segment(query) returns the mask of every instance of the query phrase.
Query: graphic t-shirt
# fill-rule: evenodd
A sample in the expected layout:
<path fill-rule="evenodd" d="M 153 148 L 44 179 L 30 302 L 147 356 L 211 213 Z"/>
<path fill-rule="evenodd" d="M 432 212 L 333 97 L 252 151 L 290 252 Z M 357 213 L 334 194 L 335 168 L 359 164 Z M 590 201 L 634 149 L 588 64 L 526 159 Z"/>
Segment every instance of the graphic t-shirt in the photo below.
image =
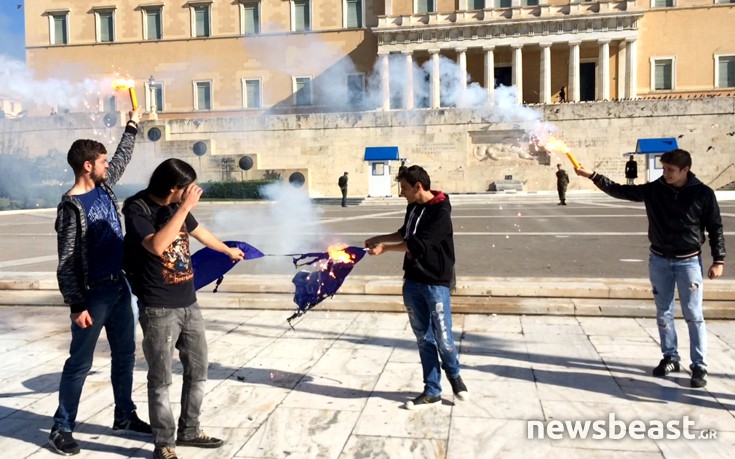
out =
<path fill-rule="evenodd" d="M 89 283 L 120 271 L 122 267 L 124 248 L 122 227 L 114 204 L 110 196 L 99 186 L 87 193 L 75 196 L 82 204 L 85 210 L 87 221 L 87 232 L 86 236 L 88 261 Z"/>
<path fill-rule="evenodd" d="M 162 256 L 155 255 L 143 247 L 142 242 L 144 238 L 159 231 L 171 218 L 177 210 L 178 205 L 160 206 L 145 196 L 143 199 L 150 210 L 150 214 L 138 205 L 132 205 L 125 209 L 125 221 L 127 233 L 125 237 L 127 254 L 132 257 L 135 273 L 132 280 L 134 291 L 143 305 L 175 308 L 191 306 L 196 300 L 193 279 L 193 274 L 189 244 L 189 233 L 197 228 L 199 222 L 189 213 L 175 240 L 167 247 Z"/>

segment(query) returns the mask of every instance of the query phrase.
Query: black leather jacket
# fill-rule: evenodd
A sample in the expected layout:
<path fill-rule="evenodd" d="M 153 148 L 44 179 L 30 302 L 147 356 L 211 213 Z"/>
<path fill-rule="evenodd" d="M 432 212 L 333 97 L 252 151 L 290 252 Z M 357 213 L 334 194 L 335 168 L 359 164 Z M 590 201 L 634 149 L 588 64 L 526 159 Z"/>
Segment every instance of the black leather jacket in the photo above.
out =
<path fill-rule="evenodd" d="M 698 179 L 689 171 L 687 184 L 680 188 L 669 186 L 663 177 L 651 182 L 640 185 L 623 185 L 615 183 L 605 176 L 597 174 L 591 178 L 596 186 L 610 196 L 631 201 L 644 202 L 649 223 L 648 236 L 651 243 L 651 250 L 666 257 L 674 258 L 700 252 L 705 240 L 705 228 L 708 234 L 713 261 L 723 261 L 726 254 L 723 228 L 718 204 L 713 190 Z"/>
<path fill-rule="evenodd" d="M 70 305 L 71 312 L 80 312 L 86 310 L 86 293 L 88 278 L 87 241 L 87 220 L 83 205 L 78 198 L 64 194 L 57 208 L 57 217 L 55 225 L 59 263 L 57 269 L 57 279 L 60 291 L 66 304 Z M 122 221 L 119 206 L 114 193 L 111 188 L 120 178 L 132 157 L 137 130 L 132 122 L 126 126 L 125 131 L 113 157 L 109 162 L 107 180 L 99 185 L 103 190 L 109 194 L 117 209 L 118 217 Z"/>

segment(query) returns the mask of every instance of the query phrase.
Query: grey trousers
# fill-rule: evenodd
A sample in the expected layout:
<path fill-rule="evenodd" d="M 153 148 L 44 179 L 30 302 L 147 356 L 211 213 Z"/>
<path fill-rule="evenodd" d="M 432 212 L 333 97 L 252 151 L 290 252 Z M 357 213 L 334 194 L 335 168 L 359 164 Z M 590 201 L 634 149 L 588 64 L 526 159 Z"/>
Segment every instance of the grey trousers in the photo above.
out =
<path fill-rule="evenodd" d="M 185 308 L 165 308 L 141 304 L 140 315 L 140 323 L 144 333 L 143 350 L 149 369 L 147 379 L 149 418 L 156 446 L 175 446 L 176 438 L 191 439 L 197 436 L 200 430 L 199 418 L 203 399 L 208 365 L 208 351 L 205 333 L 204 321 L 198 303 Z M 183 383 L 181 395 L 181 411 L 177 427 L 169 400 L 169 389 L 172 383 L 172 363 L 175 348 L 183 365 Z"/>

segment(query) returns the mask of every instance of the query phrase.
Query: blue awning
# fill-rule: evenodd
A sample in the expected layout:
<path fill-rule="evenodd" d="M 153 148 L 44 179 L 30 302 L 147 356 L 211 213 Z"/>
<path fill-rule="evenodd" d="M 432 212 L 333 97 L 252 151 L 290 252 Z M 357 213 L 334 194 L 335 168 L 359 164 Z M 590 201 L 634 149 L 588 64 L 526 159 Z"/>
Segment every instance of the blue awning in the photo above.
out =
<path fill-rule="evenodd" d="M 399 160 L 398 146 L 386 146 L 384 147 L 365 147 L 364 161 L 384 161 Z"/>
<path fill-rule="evenodd" d="M 653 154 L 664 153 L 678 148 L 677 138 L 644 138 L 637 140 L 636 149 L 635 153 L 640 154 Z"/>

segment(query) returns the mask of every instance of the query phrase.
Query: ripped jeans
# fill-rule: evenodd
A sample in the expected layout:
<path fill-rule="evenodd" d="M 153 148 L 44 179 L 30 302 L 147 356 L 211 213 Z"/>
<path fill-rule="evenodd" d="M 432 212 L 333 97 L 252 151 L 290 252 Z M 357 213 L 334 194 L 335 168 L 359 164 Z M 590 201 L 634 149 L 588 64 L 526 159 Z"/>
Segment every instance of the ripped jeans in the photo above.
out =
<path fill-rule="evenodd" d="M 424 284 L 404 279 L 403 290 L 403 299 L 409 318 L 410 325 L 416 338 L 423 371 L 424 393 L 430 396 L 441 396 L 441 368 L 443 368 L 449 378 L 457 378 L 460 374 L 457 349 L 454 343 L 452 332 L 452 320 L 450 304 L 450 291 L 448 287 Z"/>
<path fill-rule="evenodd" d="M 690 354 L 692 365 L 698 365 L 706 367 L 705 358 L 707 351 L 707 342 L 706 329 L 703 313 L 703 276 L 701 255 L 685 259 L 670 259 L 651 253 L 649 257 L 649 272 L 656 308 L 656 318 L 660 336 L 661 350 L 664 357 L 669 357 L 675 361 L 681 361 L 677 349 L 678 343 L 674 322 L 675 290 L 678 290 L 683 315 L 688 327 L 690 342 Z"/>

